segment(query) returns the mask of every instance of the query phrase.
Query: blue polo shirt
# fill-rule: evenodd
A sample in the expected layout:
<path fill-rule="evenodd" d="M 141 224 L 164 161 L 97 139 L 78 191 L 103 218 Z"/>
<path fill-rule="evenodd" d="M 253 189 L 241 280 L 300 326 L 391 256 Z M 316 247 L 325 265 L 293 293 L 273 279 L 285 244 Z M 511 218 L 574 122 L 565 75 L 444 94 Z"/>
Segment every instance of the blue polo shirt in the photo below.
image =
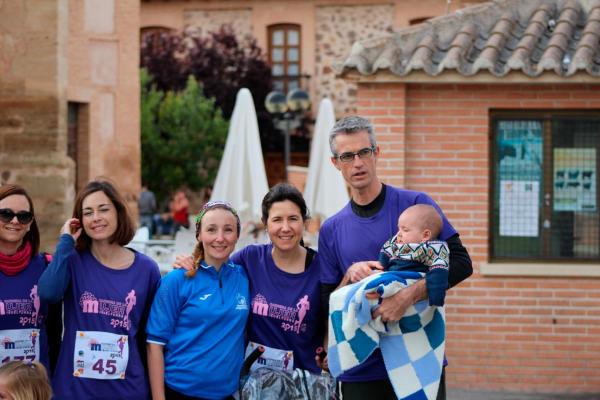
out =
<path fill-rule="evenodd" d="M 234 393 L 239 386 L 239 377 L 244 355 L 244 333 L 249 310 L 249 298 L 248 279 L 245 271 L 242 267 L 231 262 L 225 263 L 219 271 L 203 262 L 194 277 L 187 278 L 183 269 L 174 270 L 162 279 L 153 304 L 147 326 L 148 343 L 164 345 L 165 375 L 165 383 L 172 389 L 185 395 L 210 399 L 222 399 Z"/>

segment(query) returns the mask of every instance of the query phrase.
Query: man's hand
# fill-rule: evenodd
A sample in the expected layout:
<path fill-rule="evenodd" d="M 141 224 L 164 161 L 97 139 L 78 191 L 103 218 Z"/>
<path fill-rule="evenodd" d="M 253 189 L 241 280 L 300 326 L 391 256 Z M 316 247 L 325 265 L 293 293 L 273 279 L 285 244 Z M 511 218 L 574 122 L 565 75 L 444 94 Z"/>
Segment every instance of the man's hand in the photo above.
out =
<path fill-rule="evenodd" d="M 319 347 L 316 351 L 317 355 L 315 356 L 315 360 L 318 367 L 325 371 L 329 372 L 328 363 L 328 357 L 327 352 L 324 347 Z M 327 340 L 327 338 L 325 338 L 325 343 Z"/>
<path fill-rule="evenodd" d="M 319 356 L 315 356 L 315 360 L 318 367 L 323 370 L 329 372 L 328 363 L 328 356 L 325 356 L 322 360 Z"/>
<path fill-rule="evenodd" d="M 417 302 L 426 298 L 427 296 L 427 292 L 425 279 L 423 279 L 403 289 L 393 295 L 382 300 L 381 305 L 372 312 L 372 318 L 375 319 L 381 315 L 382 322 L 390 322 L 399 321 L 404 315 L 409 307 Z M 370 296 L 371 299 L 374 296 Z"/>
<path fill-rule="evenodd" d="M 194 268 L 194 264 L 193 259 L 190 255 L 177 255 L 175 261 L 171 266 L 175 269 L 184 269 L 187 271 L 191 270 Z"/>
<path fill-rule="evenodd" d="M 382 272 L 383 268 L 378 261 L 361 261 L 363 262 L 358 262 L 351 265 L 346 272 L 346 275 L 349 279 L 351 283 L 357 282 L 373 274 Z"/>

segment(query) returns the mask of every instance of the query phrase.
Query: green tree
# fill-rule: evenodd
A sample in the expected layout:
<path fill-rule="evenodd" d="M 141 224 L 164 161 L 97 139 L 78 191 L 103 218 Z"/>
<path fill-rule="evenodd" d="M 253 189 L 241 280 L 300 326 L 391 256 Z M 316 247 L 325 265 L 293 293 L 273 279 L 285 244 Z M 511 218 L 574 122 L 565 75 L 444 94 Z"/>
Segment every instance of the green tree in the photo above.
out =
<path fill-rule="evenodd" d="M 176 189 L 184 186 L 196 191 L 213 184 L 223 152 L 228 130 L 228 122 L 223 119 L 220 108 L 216 107 L 214 99 L 209 99 L 204 96 L 202 89 L 193 76 L 189 77 L 185 88 L 180 92 L 170 91 L 164 92 L 157 89 L 151 82 L 151 78 L 145 69 L 141 69 L 141 137 L 142 159 L 142 179 L 155 194 L 160 202 L 166 198 Z"/>

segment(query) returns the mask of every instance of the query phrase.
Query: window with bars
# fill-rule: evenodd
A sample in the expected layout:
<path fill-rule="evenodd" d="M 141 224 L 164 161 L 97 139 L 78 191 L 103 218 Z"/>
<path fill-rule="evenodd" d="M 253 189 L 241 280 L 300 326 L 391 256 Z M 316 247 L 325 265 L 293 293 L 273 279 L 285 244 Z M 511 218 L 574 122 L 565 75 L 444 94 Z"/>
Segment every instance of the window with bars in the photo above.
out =
<path fill-rule="evenodd" d="M 272 70 L 273 82 L 275 90 L 279 90 L 285 93 L 296 88 L 300 87 L 301 71 L 301 30 L 299 25 L 291 24 L 279 24 L 268 27 L 269 47 L 269 60 Z"/>
<path fill-rule="evenodd" d="M 495 260 L 597 260 L 600 256 L 600 223 L 597 167 L 600 160 L 600 112 L 578 113 L 543 112 L 523 114 L 502 112 L 492 114 L 493 156 L 492 185 L 491 257 Z"/>

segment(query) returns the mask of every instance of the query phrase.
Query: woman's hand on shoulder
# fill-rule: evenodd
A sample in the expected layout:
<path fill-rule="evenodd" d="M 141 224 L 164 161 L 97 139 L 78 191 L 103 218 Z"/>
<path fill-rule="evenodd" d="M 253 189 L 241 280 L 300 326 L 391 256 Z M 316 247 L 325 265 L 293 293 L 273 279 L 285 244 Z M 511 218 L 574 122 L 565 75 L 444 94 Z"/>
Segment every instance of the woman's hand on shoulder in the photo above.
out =
<path fill-rule="evenodd" d="M 75 242 L 77 240 L 81 234 L 82 230 L 81 224 L 79 220 L 76 218 L 69 218 L 65 223 L 61 229 L 61 235 L 63 234 L 67 234 L 71 236 Z"/>
<path fill-rule="evenodd" d="M 176 255 L 176 257 L 175 262 L 171 266 L 175 269 L 184 269 L 187 271 L 192 270 L 194 267 L 194 262 L 193 258 L 189 255 Z"/>

